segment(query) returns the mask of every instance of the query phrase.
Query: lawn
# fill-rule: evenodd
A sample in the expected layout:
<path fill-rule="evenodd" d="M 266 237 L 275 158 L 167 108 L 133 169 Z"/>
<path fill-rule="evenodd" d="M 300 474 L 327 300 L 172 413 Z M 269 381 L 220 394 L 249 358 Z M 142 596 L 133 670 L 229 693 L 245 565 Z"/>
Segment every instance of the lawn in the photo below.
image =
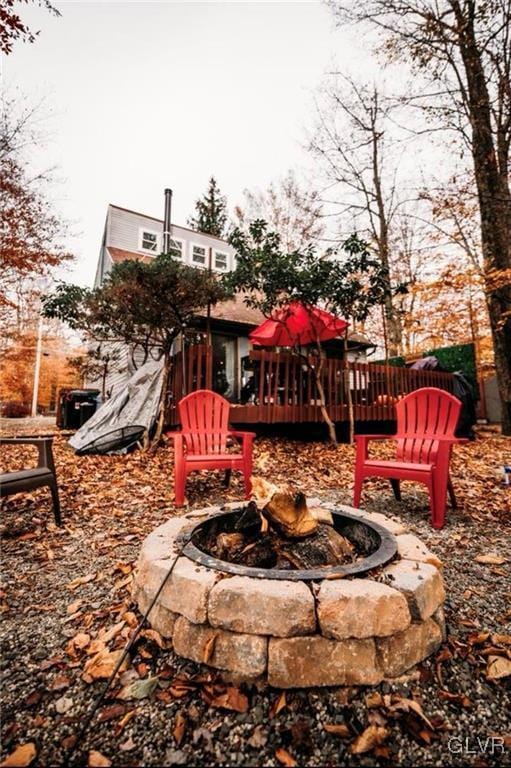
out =
<path fill-rule="evenodd" d="M 118 699 L 123 680 L 100 707 L 98 716 L 75 753 L 77 764 L 126 766 L 197 765 L 475 765 L 511 765 L 510 690 L 511 657 L 510 608 L 510 526 L 511 488 L 503 485 L 499 470 L 511 457 L 511 442 L 490 429 L 480 429 L 475 442 L 456 448 L 451 469 L 460 509 L 449 511 L 445 528 L 436 532 L 429 524 L 427 497 L 418 487 L 404 484 L 403 503 L 396 503 L 385 481 L 368 482 L 362 501 L 366 509 L 400 517 L 444 562 L 448 640 L 439 653 L 403 677 L 372 688 L 343 688 L 285 692 L 241 684 L 239 697 L 211 699 L 204 688 L 214 682 L 217 691 L 232 683 L 176 656 L 149 631 L 136 645 L 125 680 L 158 678 L 157 687 L 144 699 Z M 137 453 L 113 457 L 75 457 L 62 434 L 56 436 L 54 447 L 64 520 L 62 530 L 53 524 L 47 490 L 9 498 L 2 507 L 2 759 L 24 745 L 21 757 L 37 753 L 37 766 L 62 765 L 82 720 L 101 692 L 103 681 L 91 680 L 84 669 L 95 648 L 122 648 L 139 615 L 130 598 L 130 584 L 141 541 L 154 527 L 180 512 L 173 507 L 172 448 L 163 446 L 153 455 Z M 308 494 L 350 504 L 355 449 L 344 444 L 333 450 L 320 443 L 261 437 L 255 441 L 255 473 L 279 483 L 291 480 Z M 236 478 L 227 492 L 214 474 L 192 476 L 188 485 L 190 507 L 241 499 L 241 485 Z M 27 463 L 30 448 L 2 448 L 2 466 L 13 469 Z M 53 430 L 47 423 L 2 422 L 3 434 Z M 503 676 L 495 679 L 488 657 L 499 657 Z M 371 724 L 379 729 L 378 741 L 360 737 Z M 234 710 L 219 705 L 234 700 Z"/>

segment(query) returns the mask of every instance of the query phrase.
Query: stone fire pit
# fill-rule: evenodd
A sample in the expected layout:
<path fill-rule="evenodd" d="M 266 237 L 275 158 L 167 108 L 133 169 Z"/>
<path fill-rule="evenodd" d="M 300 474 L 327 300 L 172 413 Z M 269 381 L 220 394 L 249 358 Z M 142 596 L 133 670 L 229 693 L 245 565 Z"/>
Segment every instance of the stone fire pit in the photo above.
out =
<path fill-rule="evenodd" d="M 173 562 L 177 560 L 171 576 L 148 617 L 151 625 L 164 637 L 171 638 L 176 654 L 244 678 L 264 678 L 270 685 L 280 688 L 347 685 L 376 685 L 383 679 L 399 676 L 435 651 L 446 637 L 442 604 L 445 596 L 440 562 L 417 537 L 407 532 L 401 522 L 383 516 L 314 500 L 318 506 L 347 513 L 361 521 L 383 526 L 397 546 L 397 555 L 393 561 L 361 575 L 310 580 L 276 579 L 233 574 L 201 565 L 180 552 L 187 534 L 197 523 L 230 508 L 240 508 L 239 503 L 199 510 L 168 521 L 153 531 L 143 543 L 134 580 L 134 597 L 141 611 L 145 612 Z"/>

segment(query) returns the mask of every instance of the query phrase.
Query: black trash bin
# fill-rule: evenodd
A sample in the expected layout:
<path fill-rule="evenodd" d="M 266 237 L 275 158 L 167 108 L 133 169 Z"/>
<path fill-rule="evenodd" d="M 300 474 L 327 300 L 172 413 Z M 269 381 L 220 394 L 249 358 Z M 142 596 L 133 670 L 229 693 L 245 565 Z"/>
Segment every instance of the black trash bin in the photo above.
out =
<path fill-rule="evenodd" d="M 95 389 L 88 389 L 84 390 L 69 390 L 63 396 L 61 426 L 65 429 L 78 429 L 92 416 L 96 409 L 99 390 Z"/>

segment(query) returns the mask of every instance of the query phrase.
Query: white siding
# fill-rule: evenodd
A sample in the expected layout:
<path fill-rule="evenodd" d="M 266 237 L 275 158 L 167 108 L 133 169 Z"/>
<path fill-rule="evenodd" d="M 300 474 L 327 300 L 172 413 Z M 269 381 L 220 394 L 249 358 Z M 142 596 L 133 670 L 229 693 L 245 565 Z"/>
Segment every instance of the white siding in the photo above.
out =
<path fill-rule="evenodd" d="M 163 221 L 110 205 L 108 211 L 106 231 L 106 246 L 115 247 L 127 251 L 151 255 L 151 252 L 140 247 L 141 243 L 141 231 L 153 232 L 158 235 L 158 247 L 156 253 L 160 253 L 163 230 Z M 215 268 L 214 261 L 215 251 L 227 255 L 227 270 L 232 270 L 234 266 L 234 250 L 228 243 L 217 238 L 176 225 L 172 225 L 172 236 L 183 242 L 183 258 L 185 263 L 193 264 L 192 255 L 193 243 L 208 248 L 212 249 L 212 267 Z"/>
<path fill-rule="evenodd" d="M 128 350 L 127 346 L 120 342 L 112 342 L 102 344 L 103 350 L 118 350 L 119 354 L 119 360 L 115 365 L 115 370 L 110 371 L 106 377 L 105 388 L 107 397 L 117 393 L 126 383 L 130 375 L 129 370 Z M 102 380 L 100 376 L 96 379 L 86 379 L 85 387 L 98 388 L 101 393 L 102 385 Z M 97 347 L 97 341 L 90 346 Z"/>

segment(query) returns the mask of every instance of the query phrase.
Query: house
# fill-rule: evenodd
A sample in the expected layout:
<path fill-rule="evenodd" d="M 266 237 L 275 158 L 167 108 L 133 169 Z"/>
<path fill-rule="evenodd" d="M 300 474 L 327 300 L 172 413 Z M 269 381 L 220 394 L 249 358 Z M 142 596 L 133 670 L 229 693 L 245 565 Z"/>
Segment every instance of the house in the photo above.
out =
<path fill-rule="evenodd" d="M 321 417 L 315 383 L 298 358 L 284 350 L 253 349 L 249 339 L 249 333 L 265 319 L 260 312 L 246 306 L 241 295 L 210 308 L 210 312 L 197 315 L 194 327 L 176 345 L 171 376 L 172 401 L 167 404 L 168 424 L 177 424 L 177 403 L 184 394 L 199 388 L 211 388 L 224 396 L 232 403 L 231 420 L 236 423 L 271 423 L 320 421 Z M 233 249 L 225 240 L 171 223 L 170 216 L 171 191 L 166 189 L 165 221 L 112 204 L 108 206 L 94 286 L 100 286 L 114 264 L 129 259 L 150 259 L 170 248 L 184 263 L 221 274 L 234 269 L 237 257 Z M 360 419 L 377 396 L 404 391 L 390 383 L 391 371 L 384 380 L 374 368 L 370 375 L 367 357 L 376 347 L 361 334 L 351 333 L 348 337 L 348 352 L 345 360 L 343 340 L 334 340 L 324 345 L 327 357 L 324 373 L 326 398 L 334 420 L 347 420 L 349 388 Z M 113 395 L 124 384 L 138 364 L 137 353 L 123 345 L 116 346 L 118 360 L 106 379 L 106 392 Z M 97 386 L 97 382 L 89 381 L 87 386 Z"/>

